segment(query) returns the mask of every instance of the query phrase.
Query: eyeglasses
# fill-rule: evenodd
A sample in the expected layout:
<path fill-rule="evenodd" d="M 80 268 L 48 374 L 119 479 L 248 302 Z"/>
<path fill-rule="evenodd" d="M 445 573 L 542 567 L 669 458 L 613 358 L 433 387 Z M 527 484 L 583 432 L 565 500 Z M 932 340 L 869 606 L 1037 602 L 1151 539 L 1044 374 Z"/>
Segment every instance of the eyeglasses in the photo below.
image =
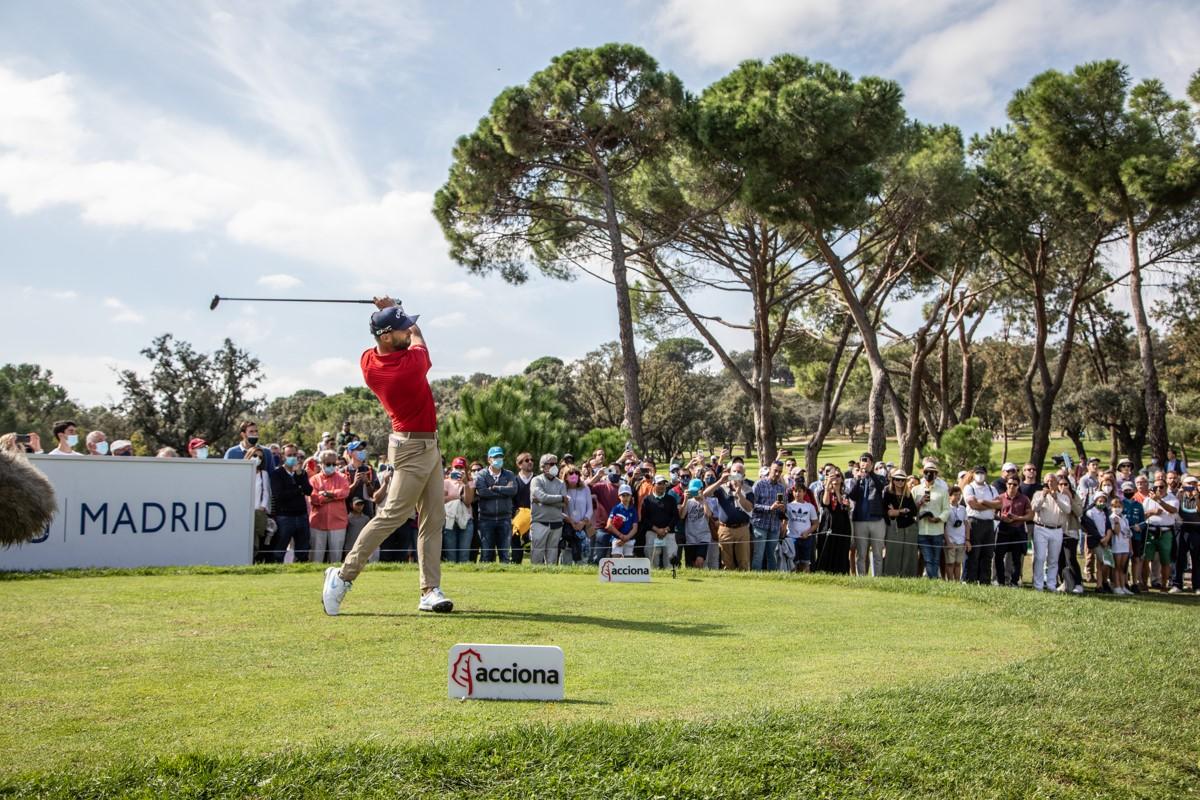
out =
<path fill-rule="evenodd" d="M 1015 481 L 1014 481 L 1007 482 L 1006 486 L 1019 486 L 1019 483 Z"/>

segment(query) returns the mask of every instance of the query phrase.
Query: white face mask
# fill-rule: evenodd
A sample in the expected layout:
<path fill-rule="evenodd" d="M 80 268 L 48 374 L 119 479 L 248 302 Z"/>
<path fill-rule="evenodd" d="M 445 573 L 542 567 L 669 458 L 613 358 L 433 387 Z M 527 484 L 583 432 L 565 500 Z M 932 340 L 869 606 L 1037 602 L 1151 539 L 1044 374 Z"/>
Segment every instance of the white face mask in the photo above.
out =
<path fill-rule="evenodd" d="M 261 463 L 261 459 L 256 456 L 249 459 L 252 464 L 257 468 Z"/>
<path fill-rule="evenodd" d="M 886 476 L 887 472 L 886 467 L 879 467 L 874 470 L 874 474 L 881 476 Z"/>
<path fill-rule="evenodd" d="M 548 473 L 550 477 L 556 477 L 559 473 L 559 469 L 557 465 L 553 465 L 549 468 Z"/>
<path fill-rule="evenodd" d="M 978 473 L 974 473 L 974 483 L 978 485 L 982 485 L 985 483 L 986 477 L 984 474 Z"/>
<path fill-rule="evenodd" d="M 730 478 L 731 482 L 735 483 L 739 483 L 743 482 L 745 478 L 744 474 L 737 472 L 732 472 Z"/>
<path fill-rule="evenodd" d="M 102 455 L 107 455 L 109 451 L 109 445 L 105 440 L 100 442 L 96 443 L 95 447 L 97 454 Z"/>
<path fill-rule="evenodd" d="M 194 452 L 195 457 L 198 459 L 206 459 L 208 456 L 208 450 L 205 446 L 201 448 L 197 448 Z"/>
<path fill-rule="evenodd" d="M 78 435 L 69 435 L 65 438 L 69 447 L 74 448 L 78 443 L 79 438 Z"/>

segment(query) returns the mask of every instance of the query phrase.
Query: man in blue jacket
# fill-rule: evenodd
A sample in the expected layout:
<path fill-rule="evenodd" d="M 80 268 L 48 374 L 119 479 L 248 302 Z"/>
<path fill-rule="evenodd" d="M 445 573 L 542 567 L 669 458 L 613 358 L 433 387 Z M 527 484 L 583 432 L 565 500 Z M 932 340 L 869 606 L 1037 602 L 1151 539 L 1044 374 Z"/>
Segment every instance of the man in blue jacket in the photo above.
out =
<path fill-rule="evenodd" d="M 883 503 L 883 495 L 887 487 L 886 478 L 874 471 L 875 462 L 871 453 L 862 453 L 856 473 L 846 484 L 846 494 L 854 503 L 852 520 L 853 526 L 853 537 L 857 550 L 857 569 L 859 577 L 867 575 L 867 551 L 871 552 L 871 574 L 878 576 L 883 575 L 883 549 L 886 532 L 885 513 Z"/>
<path fill-rule="evenodd" d="M 488 450 L 488 468 L 480 471 L 476 479 L 475 493 L 479 510 L 480 562 L 493 562 L 498 552 L 501 563 L 510 563 L 511 524 L 513 513 L 513 500 L 517 493 L 517 483 L 515 473 L 503 468 L 505 451 L 497 445 Z"/>

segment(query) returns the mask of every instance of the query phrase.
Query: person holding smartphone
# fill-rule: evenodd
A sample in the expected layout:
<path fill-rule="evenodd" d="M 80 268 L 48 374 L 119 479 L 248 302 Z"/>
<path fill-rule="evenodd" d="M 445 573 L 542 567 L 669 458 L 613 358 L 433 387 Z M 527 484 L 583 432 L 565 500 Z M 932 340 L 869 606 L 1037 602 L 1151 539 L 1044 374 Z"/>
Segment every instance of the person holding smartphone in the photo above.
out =
<path fill-rule="evenodd" d="M 785 516 L 786 508 L 785 497 L 788 488 L 782 477 L 783 463 L 777 460 L 770 465 L 767 475 L 753 484 L 752 540 L 751 569 L 755 571 L 773 571 L 777 569 L 777 549 L 780 539 L 781 523 Z"/>

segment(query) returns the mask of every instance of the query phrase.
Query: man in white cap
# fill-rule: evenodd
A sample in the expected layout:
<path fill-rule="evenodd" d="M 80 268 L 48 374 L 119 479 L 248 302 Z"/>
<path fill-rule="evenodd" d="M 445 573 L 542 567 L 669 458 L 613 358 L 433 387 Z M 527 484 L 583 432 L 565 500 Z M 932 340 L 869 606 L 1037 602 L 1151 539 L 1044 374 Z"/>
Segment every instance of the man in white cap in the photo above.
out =
<path fill-rule="evenodd" d="M 967 509 L 966 541 L 971 543 L 971 550 L 967 555 L 963 577 L 964 581 L 988 585 L 992 583 L 996 546 L 995 518 L 1002 505 L 1000 498 L 1004 492 L 997 492 L 995 487 L 987 483 L 986 466 L 978 464 L 972 474 L 972 480 L 964 487 L 963 496 Z M 1003 562 L 996 574 L 1003 575 Z M 1015 465 L 1007 464 L 1012 467 L 1014 477 L 1016 470 Z"/>
<path fill-rule="evenodd" d="M 133 456 L 133 448 L 131 440 L 119 439 L 112 443 L 110 452 L 112 456 L 125 457 Z"/>

